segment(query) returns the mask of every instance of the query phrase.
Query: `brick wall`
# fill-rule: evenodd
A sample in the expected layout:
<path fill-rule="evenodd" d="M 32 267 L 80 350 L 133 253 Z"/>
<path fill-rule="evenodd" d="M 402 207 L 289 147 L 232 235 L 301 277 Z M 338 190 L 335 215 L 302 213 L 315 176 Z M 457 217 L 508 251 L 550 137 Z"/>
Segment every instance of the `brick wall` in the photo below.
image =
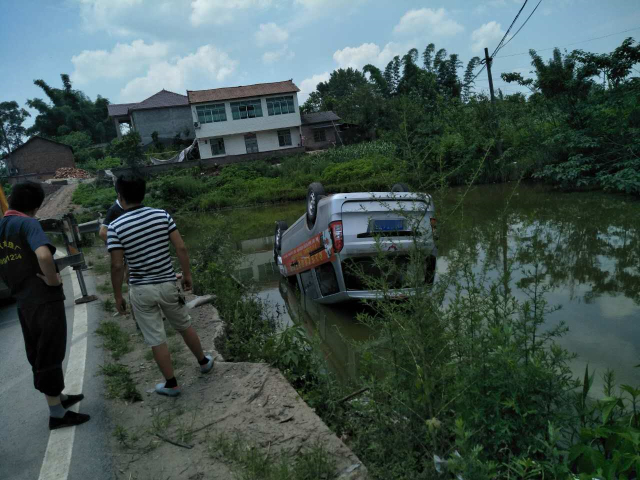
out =
<path fill-rule="evenodd" d="M 49 175 L 53 175 L 58 168 L 75 166 L 73 154 L 71 148 L 67 146 L 55 143 L 39 138 L 35 138 L 11 154 L 11 166 L 18 169 L 18 175 L 22 176 L 27 175 L 37 175 L 39 179 L 43 179 Z"/>
<path fill-rule="evenodd" d="M 314 129 L 310 126 L 302 125 L 302 134 L 304 138 L 303 144 L 307 150 L 315 150 L 331 148 L 340 142 L 336 143 L 336 134 L 334 128 L 324 128 L 326 140 L 325 142 L 316 142 L 314 138 L 314 132 L 319 129 Z"/>

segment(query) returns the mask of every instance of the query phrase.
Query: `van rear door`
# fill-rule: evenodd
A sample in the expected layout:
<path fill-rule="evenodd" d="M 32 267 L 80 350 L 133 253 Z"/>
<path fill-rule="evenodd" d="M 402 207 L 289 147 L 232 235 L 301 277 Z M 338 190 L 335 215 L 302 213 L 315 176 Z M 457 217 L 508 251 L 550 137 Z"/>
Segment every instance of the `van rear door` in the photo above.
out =
<path fill-rule="evenodd" d="M 434 210 L 430 196 L 424 198 L 388 198 L 372 197 L 366 200 L 348 200 L 343 203 L 341 210 L 345 245 L 341 256 L 372 253 L 376 250 L 376 237 L 380 237 L 386 242 L 391 242 L 398 249 L 408 249 L 412 243 L 415 235 L 427 247 L 434 244 L 431 232 L 430 219 L 434 214 Z"/>

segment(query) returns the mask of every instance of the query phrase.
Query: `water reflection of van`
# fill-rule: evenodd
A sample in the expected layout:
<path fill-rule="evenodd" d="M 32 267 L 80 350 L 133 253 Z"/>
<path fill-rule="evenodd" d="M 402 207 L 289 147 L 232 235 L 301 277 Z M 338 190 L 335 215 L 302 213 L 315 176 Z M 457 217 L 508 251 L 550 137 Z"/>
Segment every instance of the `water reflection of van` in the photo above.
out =
<path fill-rule="evenodd" d="M 335 373 L 342 382 L 347 383 L 358 378 L 359 356 L 354 342 L 365 341 L 374 334 L 369 328 L 355 321 L 356 315 L 363 307 L 355 304 L 335 306 L 319 304 L 299 293 L 294 285 L 281 278 L 279 285 L 279 292 L 286 308 L 286 312 L 293 323 L 304 328 L 309 338 L 318 337 L 320 341 L 319 345 L 331 370 Z"/>
<path fill-rule="evenodd" d="M 437 251 L 434 239 L 435 223 L 435 208 L 430 195 L 408 192 L 404 184 L 396 184 L 391 192 L 342 193 L 326 196 L 322 184 L 314 183 L 309 186 L 307 198 L 307 211 L 290 227 L 283 221 L 276 222 L 274 241 L 274 258 L 282 275 L 291 279 L 295 277 L 302 292 L 320 303 L 334 303 L 352 299 L 373 299 L 382 297 L 380 291 L 367 289 L 362 280 L 360 272 L 369 277 L 378 277 L 382 275 L 374 259 L 381 249 L 400 267 L 408 265 L 411 251 L 416 245 L 424 257 L 424 284 L 433 283 L 435 272 Z M 390 295 L 400 297 L 412 294 L 417 289 L 409 287 L 408 275 L 399 274 L 389 279 L 392 287 Z"/>

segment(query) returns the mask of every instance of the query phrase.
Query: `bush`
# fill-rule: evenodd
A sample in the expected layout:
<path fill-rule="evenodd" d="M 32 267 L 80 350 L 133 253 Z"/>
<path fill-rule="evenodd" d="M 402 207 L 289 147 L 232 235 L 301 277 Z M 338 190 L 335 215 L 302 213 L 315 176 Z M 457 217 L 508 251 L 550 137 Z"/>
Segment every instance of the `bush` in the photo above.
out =
<path fill-rule="evenodd" d="M 94 172 L 104 170 L 109 170 L 114 168 L 118 168 L 122 166 L 122 161 L 118 158 L 108 156 L 103 158 L 97 159 L 91 159 L 85 164 L 81 166 L 86 170 Z"/>
<path fill-rule="evenodd" d="M 73 203 L 90 209 L 96 211 L 106 211 L 113 203 L 116 197 L 116 193 L 113 186 L 99 186 L 95 184 L 90 184 L 84 183 L 77 186 L 72 198 Z"/>

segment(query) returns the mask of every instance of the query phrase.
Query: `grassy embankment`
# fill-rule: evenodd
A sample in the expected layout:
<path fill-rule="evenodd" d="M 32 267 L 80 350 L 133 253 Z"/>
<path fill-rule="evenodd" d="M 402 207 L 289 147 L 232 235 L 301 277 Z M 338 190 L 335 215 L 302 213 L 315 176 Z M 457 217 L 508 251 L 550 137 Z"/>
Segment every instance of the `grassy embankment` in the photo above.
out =
<path fill-rule="evenodd" d="M 463 252 L 450 259 L 449 273 L 440 276 L 429 295 L 416 296 L 405 302 L 378 301 L 356 318 L 379 334 L 373 340 L 352 345 L 360 354 L 359 376 L 348 385 L 339 384 L 303 332 L 295 326 L 281 331 L 260 300 L 231 279 L 237 254 L 225 228 L 220 228 L 193 258 L 197 292 L 218 294 L 216 305 L 226 322 L 224 334 L 215 344 L 225 358 L 235 361 L 265 361 L 281 369 L 300 394 L 365 463 L 375 479 L 424 479 L 437 477 L 435 457 L 445 460 L 445 478 L 485 479 L 494 478 L 568 478 L 574 472 L 581 478 L 611 478 L 611 472 L 628 474 L 638 470 L 639 423 L 638 404 L 640 389 L 628 385 L 617 388 L 612 374 L 607 374 L 603 401 L 592 401 L 589 394 L 594 375 L 587 370 L 582 380 L 572 379 L 569 363 L 573 356 L 556 342 L 567 330 L 561 325 L 547 330 L 544 319 L 552 309 L 543 298 L 547 289 L 543 274 L 533 272 L 526 284 L 512 285 L 513 261 L 504 277 L 493 281 L 473 271 L 473 252 Z M 384 276 L 364 279 L 385 292 L 396 267 L 383 256 L 379 258 Z M 519 302 L 513 294 L 518 287 L 529 300 Z"/>
<path fill-rule="evenodd" d="M 328 193 L 342 191 L 387 191 L 394 183 L 402 181 L 417 187 L 416 179 L 411 177 L 408 165 L 393 155 L 394 146 L 384 143 L 370 143 L 332 150 L 313 155 L 297 156 L 285 159 L 277 166 L 264 161 L 259 161 L 232 165 L 215 172 L 195 170 L 177 170 L 173 173 L 152 178 L 149 182 L 146 204 L 164 208 L 172 212 L 209 211 L 224 208 L 293 201 L 306 198 L 307 188 L 311 182 L 321 181 Z M 112 186 L 80 185 L 73 197 L 74 203 L 95 211 L 105 211 L 113 202 L 115 194 Z"/>
<path fill-rule="evenodd" d="M 575 473 L 581 478 L 633 478 L 640 467 L 639 388 L 627 385 L 616 388 L 612 376 L 608 374 L 603 401 L 590 401 L 589 392 L 594 376 L 587 371 L 581 382 L 571 378 L 569 363 L 572 356 L 555 341 L 567 331 L 561 325 L 548 331 L 543 324 L 550 309 L 544 300 L 545 280 L 541 273 L 532 271 L 526 284 L 512 285 L 513 261 L 502 278 L 491 281 L 472 268 L 474 251 L 462 252 L 451 258 L 447 275 L 441 275 L 429 295 L 416 296 L 403 303 L 379 301 L 357 318 L 379 334 L 374 340 L 354 345 L 362 359 L 358 378 L 349 386 L 339 385 L 301 332 L 296 327 L 279 332 L 276 319 L 269 316 L 261 301 L 231 279 L 237 257 L 232 241 L 243 227 L 220 228 L 193 257 L 196 293 L 217 293 L 216 305 L 225 321 L 225 333 L 217 342 L 218 351 L 229 361 L 265 361 L 280 368 L 305 399 L 339 435 L 349 439 L 350 446 L 367 465 L 375 479 L 434 479 L 438 465 L 446 470 L 445 479 L 460 474 L 464 479 L 515 478 L 568 478 Z M 149 204 L 185 211 L 303 198 L 306 184 L 316 179 L 342 190 L 351 182 L 355 190 L 372 190 L 403 180 L 415 185 L 419 179 L 410 178 L 401 167 L 373 154 L 359 160 L 330 161 L 322 156 L 306 165 L 274 167 L 260 163 L 230 167 L 211 177 L 194 172 L 151 180 Z M 394 266 L 381 258 L 383 278 L 369 279 L 378 289 L 387 290 L 386 276 L 394 276 Z M 451 208 L 440 212 L 440 219 L 454 226 L 463 209 Z M 113 190 L 104 188 L 87 201 L 112 203 Z M 513 294 L 516 288 L 522 289 L 528 301 L 518 301 Z M 369 177 L 357 172 L 364 164 L 371 167 Z M 345 400 L 351 392 L 363 392 L 358 396 Z"/>

